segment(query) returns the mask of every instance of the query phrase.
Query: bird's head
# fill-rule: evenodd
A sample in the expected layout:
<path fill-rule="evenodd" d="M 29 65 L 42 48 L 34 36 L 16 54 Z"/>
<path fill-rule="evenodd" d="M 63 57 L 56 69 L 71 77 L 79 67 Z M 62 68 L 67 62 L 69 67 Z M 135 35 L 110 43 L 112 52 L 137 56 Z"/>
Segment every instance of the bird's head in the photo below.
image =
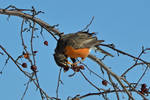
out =
<path fill-rule="evenodd" d="M 69 67 L 67 63 L 67 61 L 68 61 L 66 56 L 64 54 L 60 53 L 54 53 L 54 55 L 53 55 L 56 63 L 57 65 L 64 68 L 64 71 L 67 67 L 69 70 Z"/>

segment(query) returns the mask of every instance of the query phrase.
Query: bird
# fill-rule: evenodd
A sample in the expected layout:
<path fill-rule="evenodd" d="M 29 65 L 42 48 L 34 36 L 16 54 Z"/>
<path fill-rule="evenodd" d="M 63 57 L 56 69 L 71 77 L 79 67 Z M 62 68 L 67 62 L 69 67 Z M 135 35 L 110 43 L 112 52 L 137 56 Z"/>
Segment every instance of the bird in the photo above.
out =
<path fill-rule="evenodd" d="M 73 66 L 78 64 L 80 62 L 84 61 L 86 57 L 91 53 L 89 52 L 93 49 L 96 49 L 102 53 L 104 53 L 104 54 L 112 57 L 114 56 L 100 48 L 99 45 L 103 42 L 105 41 L 103 40 L 98 40 L 94 32 L 93 33 L 78 31 L 80 32 L 66 34 L 62 35 L 59 39 L 57 43 L 57 45 L 55 49 L 54 58 L 57 65 L 64 68 L 64 70 L 68 70 L 69 69 L 69 65 Z M 77 58 L 81 58 L 81 61 L 76 62 Z M 68 59 L 69 57 L 72 61 L 72 63 L 68 61 Z"/>

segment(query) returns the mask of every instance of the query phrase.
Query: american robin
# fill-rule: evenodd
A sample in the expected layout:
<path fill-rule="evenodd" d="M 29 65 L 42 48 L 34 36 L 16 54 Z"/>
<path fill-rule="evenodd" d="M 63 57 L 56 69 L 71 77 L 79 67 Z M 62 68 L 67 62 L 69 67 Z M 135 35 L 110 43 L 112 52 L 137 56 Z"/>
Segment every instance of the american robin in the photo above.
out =
<path fill-rule="evenodd" d="M 76 60 L 79 56 L 80 57 L 82 61 L 83 60 L 88 56 L 92 48 L 96 48 L 96 49 L 101 51 L 103 53 L 107 55 L 112 56 L 111 54 L 101 49 L 99 46 L 101 42 L 104 42 L 104 40 L 98 40 L 96 36 L 95 37 L 94 33 L 83 32 L 79 32 L 75 33 L 72 33 L 61 36 L 57 43 L 57 46 L 55 50 L 54 57 L 55 60 L 57 65 L 61 67 L 69 67 L 68 64 L 71 64 L 72 66 L 72 63 L 69 62 L 67 58 L 70 57 L 73 62 L 73 65 L 75 63 L 77 64 Z"/>

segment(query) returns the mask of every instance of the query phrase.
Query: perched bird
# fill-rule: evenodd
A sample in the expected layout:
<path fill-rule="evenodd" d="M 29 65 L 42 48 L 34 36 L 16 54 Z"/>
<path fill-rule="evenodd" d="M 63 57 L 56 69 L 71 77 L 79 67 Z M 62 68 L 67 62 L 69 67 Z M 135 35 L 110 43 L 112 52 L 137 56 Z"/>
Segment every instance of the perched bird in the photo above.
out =
<path fill-rule="evenodd" d="M 104 42 L 104 40 L 98 40 L 96 36 L 94 35 L 95 33 L 82 32 L 78 32 L 76 33 L 72 33 L 61 36 L 57 43 L 57 46 L 55 50 L 54 57 L 55 60 L 57 65 L 64 68 L 68 68 L 69 67 L 68 63 L 69 64 L 73 65 L 79 63 L 75 60 L 79 57 L 80 57 L 82 61 L 88 56 L 92 48 L 95 48 L 105 54 L 109 56 L 114 56 L 109 53 L 103 50 L 99 47 L 100 43 Z M 69 62 L 67 58 L 70 57 L 70 59 L 71 59 L 73 63 Z"/>

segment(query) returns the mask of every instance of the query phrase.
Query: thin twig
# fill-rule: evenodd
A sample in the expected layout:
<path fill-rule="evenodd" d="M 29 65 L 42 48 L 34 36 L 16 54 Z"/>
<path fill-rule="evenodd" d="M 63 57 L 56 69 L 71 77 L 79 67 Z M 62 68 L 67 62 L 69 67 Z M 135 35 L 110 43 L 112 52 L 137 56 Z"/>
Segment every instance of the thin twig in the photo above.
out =
<path fill-rule="evenodd" d="M 113 81 L 109 73 L 110 72 L 107 72 L 109 79 L 113 87 L 116 92 L 115 91 L 117 99 L 117 100 L 121 100 L 119 98 L 119 95 L 116 87 L 117 87 Z"/>
<path fill-rule="evenodd" d="M 36 65 L 35 55 L 34 54 L 33 46 L 34 32 L 35 26 L 35 22 L 33 22 L 32 31 L 30 43 L 31 49 L 33 60 L 33 65 Z M 38 86 L 40 87 L 39 80 L 37 76 L 37 72 L 35 72 L 35 75 Z M 43 91 L 42 93 L 41 89 L 39 89 L 42 100 L 44 100 Z M 35 15 L 34 16 L 35 13 L 33 11 L 33 19 Z M 34 8 L 33 7 L 33 9 L 34 9 Z"/>
<path fill-rule="evenodd" d="M 59 87 L 61 79 L 61 76 L 62 68 L 61 66 L 59 73 L 57 85 L 56 92 L 56 98 L 58 98 L 58 93 L 59 95 L 58 91 L 59 93 Z"/>
<path fill-rule="evenodd" d="M 87 65 L 82 62 L 79 63 L 83 64 L 89 71 L 89 72 L 93 74 L 102 80 L 106 80 L 103 78 L 95 72 L 90 69 Z M 109 85 L 113 85 L 111 83 L 107 81 Z"/>
<path fill-rule="evenodd" d="M 132 90 L 136 92 L 138 94 L 144 99 L 142 100 L 149 100 L 144 96 L 146 95 L 144 95 L 138 91 L 133 87 L 130 85 L 130 84 L 125 78 L 121 77 L 121 78 L 131 89 L 129 90 Z"/>
<path fill-rule="evenodd" d="M 135 86 L 135 89 L 139 83 L 144 76 L 149 67 L 147 66 L 143 73 L 137 82 Z"/>
<path fill-rule="evenodd" d="M 134 56 L 128 53 L 122 51 L 118 49 L 117 49 L 114 47 L 110 45 L 102 44 L 99 45 L 104 46 L 112 49 L 122 54 L 130 57 L 134 59 L 137 59 L 141 61 L 146 64 L 150 64 L 150 63 L 140 58 Z"/>
<path fill-rule="evenodd" d="M 0 9 L 0 14 L 9 15 L 21 17 L 27 19 L 29 19 L 38 24 L 43 28 L 49 32 L 54 38 L 54 39 L 58 40 L 55 36 L 54 34 L 58 35 L 59 37 L 61 33 L 61 32 L 58 31 L 58 30 L 51 26 L 47 23 L 39 19 L 34 17 L 33 19 L 33 16 L 23 12 L 14 10 L 13 11 L 11 10 L 4 9 Z"/>
<path fill-rule="evenodd" d="M 35 54 L 34 55 L 33 45 L 34 33 L 35 22 L 33 22 L 33 26 L 32 31 L 30 43 L 31 49 L 33 60 L 33 65 L 36 65 Z"/>
<path fill-rule="evenodd" d="M 145 63 L 137 63 L 133 65 L 124 72 L 121 76 L 122 77 L 124 77 L 127 73 L 128 72 L 136 66 L 139 65 L 143 65 Z"/>
<path fill-rule="evenodd" d="M 38 87 L 37 89 L 39 89 L 42 100 L 44 100 L 44 97 L 43 92 L 40 88 L 39 80 L 37 76 L 37 72 L 33 72 L 35 73 L 35 76 Z"/>
<path fill-rule="evenodd" d="M 29 80 L 26 85 L 26 87 L 22 97 L 21 100 L 23 100 L 25 95 L 27 91 L 29 86 L 30 80 Z"/>
<path fill-rule="evenodd" d="M 21 32 L 19 33 L 21 33 L 20 37 L 21 35 L 22 45 L 23 47 L 26 52 L 27 52 L 27 49 L 25 48 L 27 48 L 24 42 L 23 35 L 23 27 L 25 20 L 24 18 L 23 18 L 21 26 Z"/>
<path fill-rule="evenodd" d="M 0 45 L 0 47 L 9 58 L 14 62 L 21 72 L 22 72 L 27 76 L 30 78 L 31 78 L 26 72 L 22 70 L 22 69 L 13 58 L 14 57 L 10 56 L 10 54 L 5 50 L 6 49 L 2 47 L 4 46 Z"/>
<path fill-rule="evenodd" d="M 81 75 L 84 77 L 87 82 L 88 82 L 95 88 L 99 91 L 101 90 L 105 90 L 103 89 L 101 89 L 96 86 L 90 81 L 88 79 L 83 73 L 84 72 L 80 71 Z"/>
<path fill-rule="evenodd" d="M 87 24 L 85 28 L 80 31 L 85 31 L 87 28 L 88 30 L 88 28 L 92 23 L 94 19 L 94 16 L 93 16 L 89 24 L 88 25 Z"/>
<path fill-rule="evenodd" d="M 42 91 L 42 92 L 46 97 L 46 98 L 52 99 L 52 97 L 49 97 L 46 93 L 45 91 L 44 93 L 43 89 L 41 89 L 34 79 L 31 77 L 33 76 L 31 76 L 26 72 L 23 70 L 22 69 L 14 59 L 5 49 L 1 44 L 0 47 L 4 52 L 6 55 L 10 57 L 10 58 L 20 71 L 26 76 L 33 81 L 33 82 L 36 86 L 36 87 L 40 89 L 40 91 Z M 47 100 L 48 100 L 49 99 L 47 99 Z"/>
<path fill-rule="evenodd" d="M 105 79 L 103 78 L 95 72 L 90 69 L 87 65 L 82 62 L 79 62 L 82 64 L 88 69 L 90 73 L 92 73 L 99 78 L 103 80 Z"/>

